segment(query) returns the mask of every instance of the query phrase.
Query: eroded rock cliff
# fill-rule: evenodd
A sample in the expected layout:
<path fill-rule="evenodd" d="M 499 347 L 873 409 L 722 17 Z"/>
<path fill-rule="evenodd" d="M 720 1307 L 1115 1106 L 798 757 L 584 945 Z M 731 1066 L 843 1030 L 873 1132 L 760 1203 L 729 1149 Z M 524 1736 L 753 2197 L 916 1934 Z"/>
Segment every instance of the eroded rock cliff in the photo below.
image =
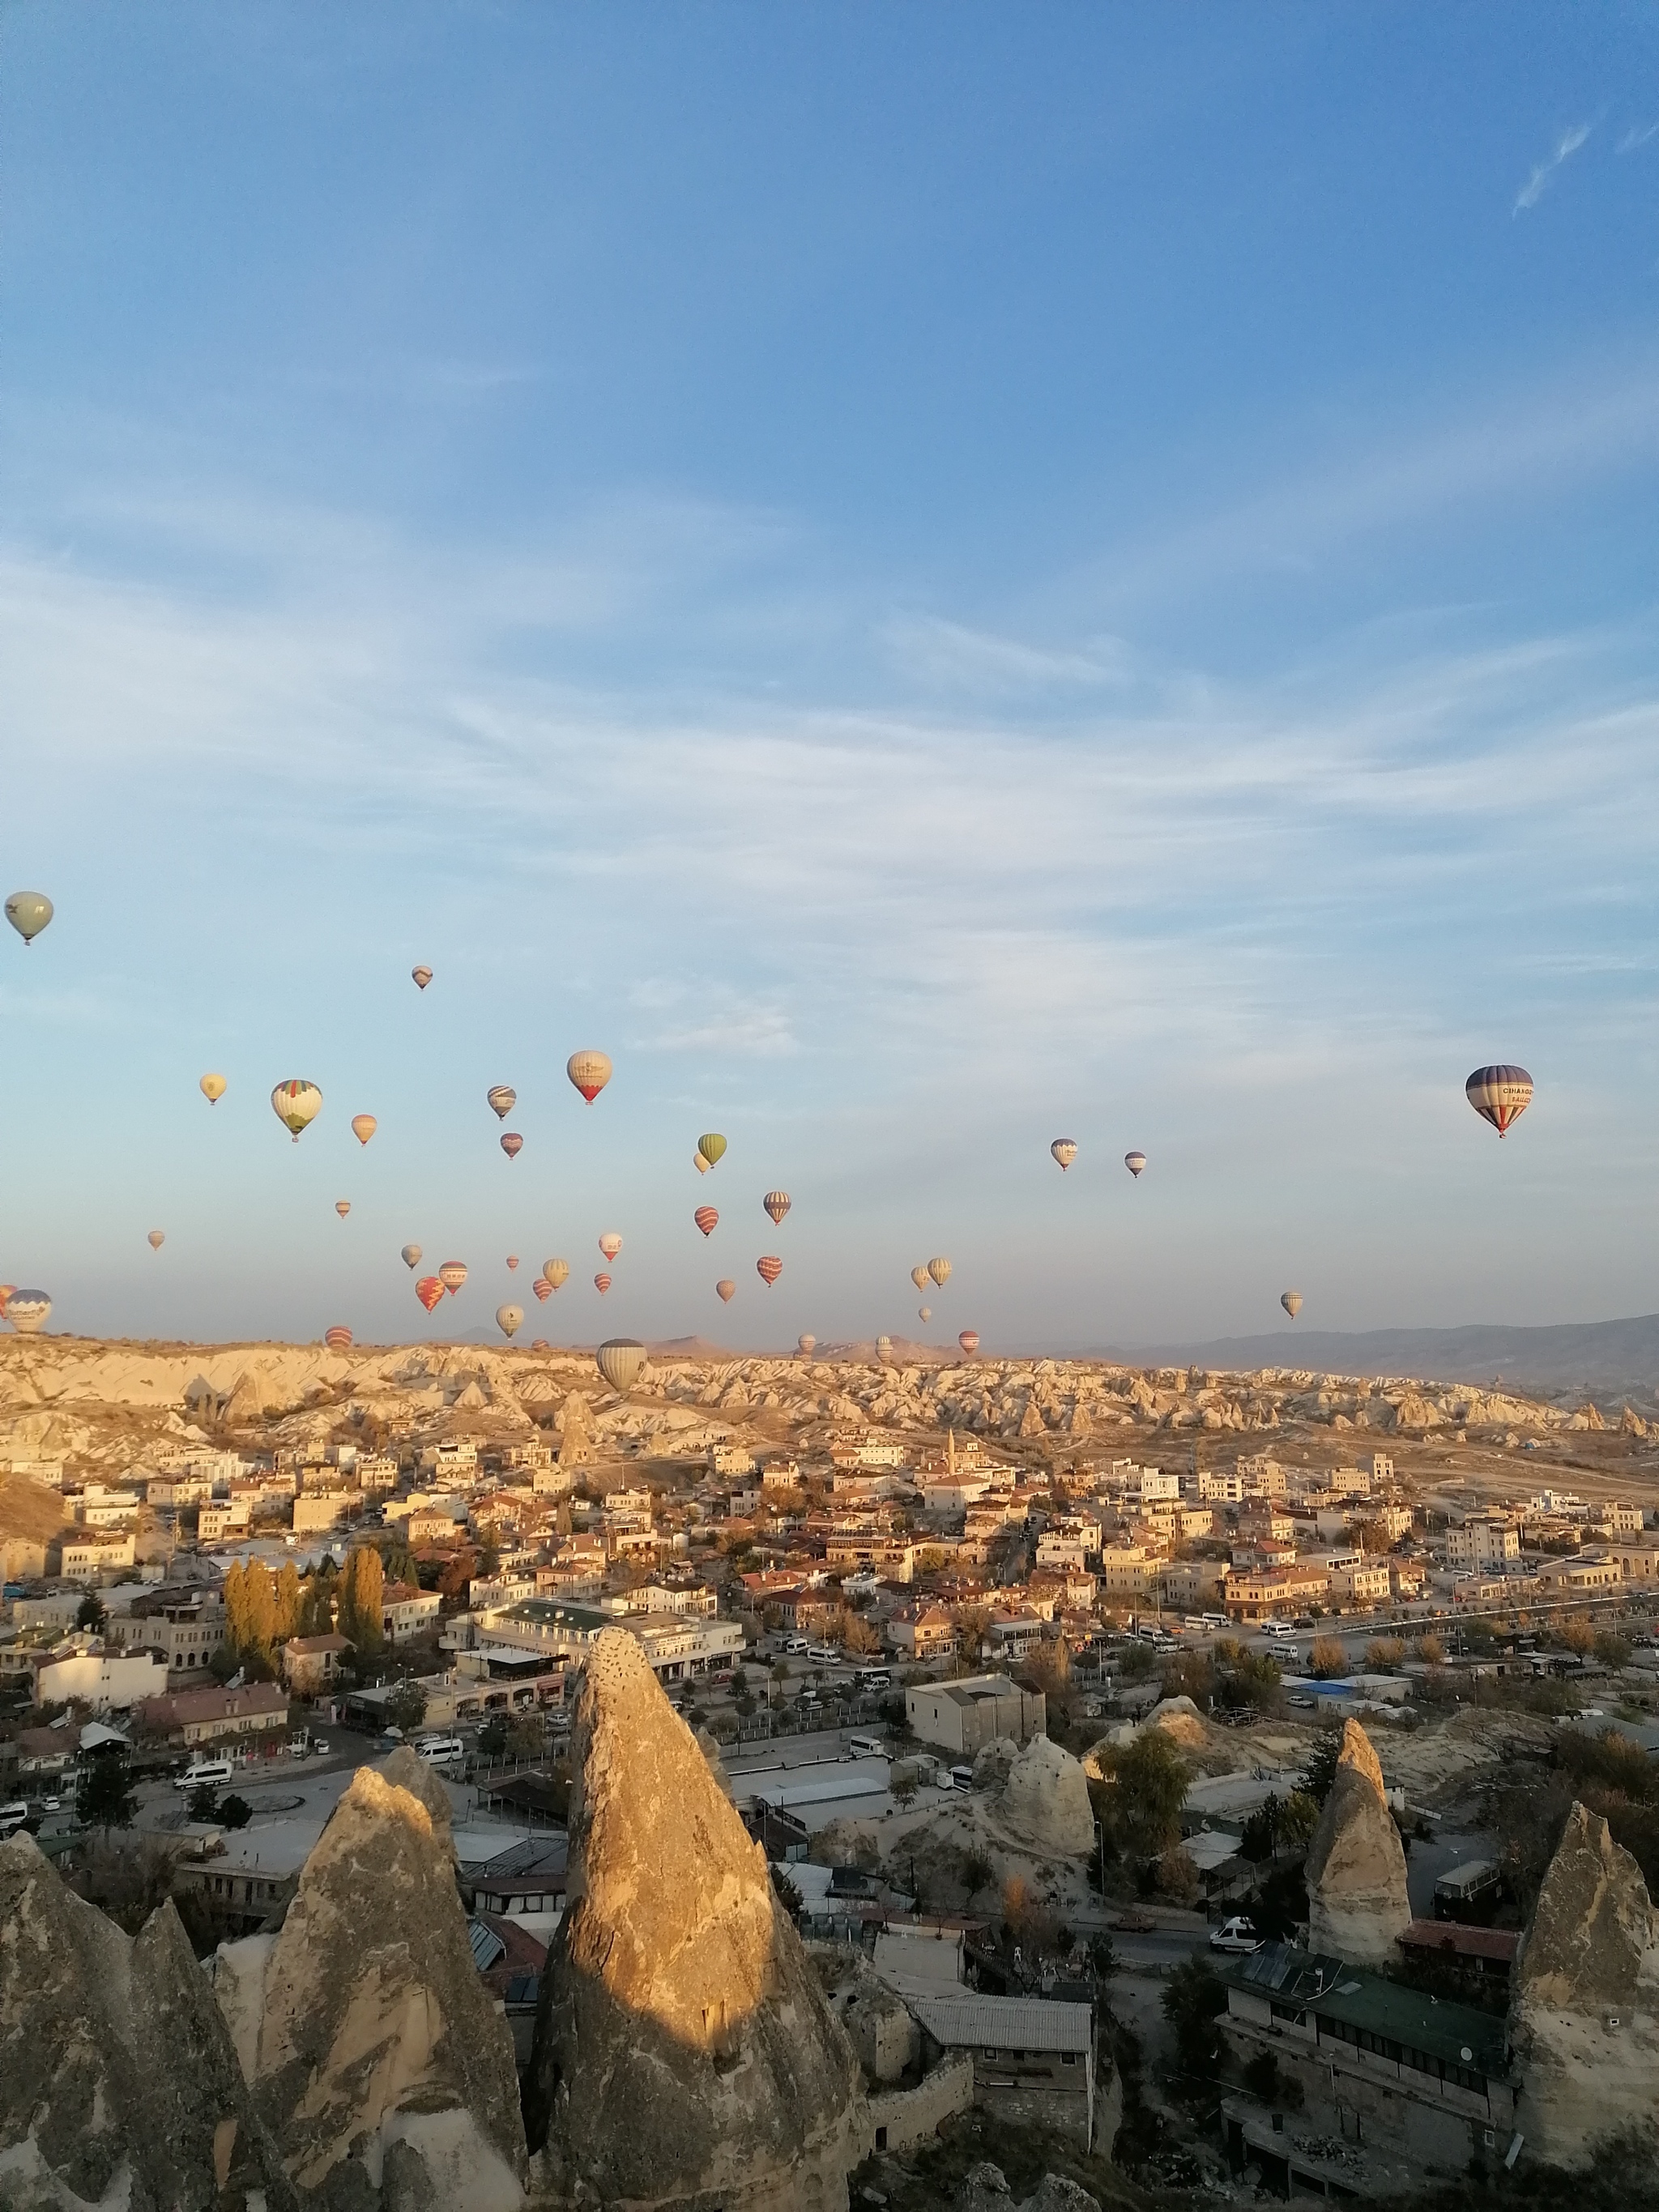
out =
<path fill-rule="evenodd" d="M 1346 1721 L 1333 1786 L 1323 1808 L 1304 1869 L 1310 1905 L 1310 1936 L 1312 1947 L 1359 1965 L 1381 1968 L 1396 1961 L 1396 1940 L 1411 1921 L 1404 1850 L 1386 1799 L 1382 1771 L 1374 1748 L 1358 1722 Z"/>

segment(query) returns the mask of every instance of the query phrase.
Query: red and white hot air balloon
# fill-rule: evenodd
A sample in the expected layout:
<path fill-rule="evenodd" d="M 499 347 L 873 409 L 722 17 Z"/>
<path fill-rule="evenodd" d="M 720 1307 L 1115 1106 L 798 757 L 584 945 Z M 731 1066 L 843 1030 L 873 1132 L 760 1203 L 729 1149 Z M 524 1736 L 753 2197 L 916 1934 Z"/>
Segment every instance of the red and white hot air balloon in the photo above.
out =
<path fill-rule="evenodd" d="M 520 1256 L 514 1254 L 507 1255 L 506 1264 L 509 1271 L 516 1271 L 520 1264 Z"/>
<path fill-rule="evenodd" d="M 699 1206 L 694 1212 L 694 1223 L 706 1237 L 710 1236 L 718 1224 L 719 1217 L 717 1210 L 710 1206 Z"/>
<path fill-rule="evenodd" d="M 764 1255 L 757 1261 L 757 1271 L 769 1288 L 775 1285 L 783 1271 L 783 1263 L 781 1258 L 772 1255 Z"/>
<path fill-rule="evenodd" d="M 353 1341 L 353 1333 L 349 1328 L 342 1325 L 333 1325 L 325 1329 L 324 1341 L 327 1347 L 337 1352 L 349 1348 Z"/>
<path fill-rule="evenodd" d="M 437 1278 L 444 1290 L 453 1296 L 464 1285 L 468 1277 L 468 1268 L 465 1263 L 452 1260 L 442 1263 L 438 1271 Z"/>
<path fill-rule="evenodd" d="M 730 1303 L 736 1294 L 737 1286 L 734 1281 L 729 1279 L 722 1279 L 716 1283 L 715 1287 L 716 1292 L 723 1303 Z"/>
<path fill-rule="evenodd" d="M 538 1278 L 532 1285 L 532 1290 L 538 1302 L 544 1303 L 552 1294 L 554 1286 L 544 1278 Z"/>
<path fill-rule="evenodd" d="M 603 1256 L 608 1262 L 614 1261 L 623 1247 L 623 1239 L 617 1232 L 607 1231 L 601 1235 L 597 1243 Z"/>
<path fill-rule="evenodd" d="M 964 1356 L 972 1358 L 977 1352 L 981 1340 L 978 1332 L 969 1329 L 960 1332 L 958 1339 L 958 1344 Z"/>
<path fill-rule="evenodd" d="M 416 1284 L 416 1294 L 425 1310 L 430 1313 L 445 1296 L 446 1285 L 438 1275 L 420 1278 Z"/>
<path fill-rule="evenodd" d="M 611 1080 L 613 1064 L 605 1053 L 593 1050 L 582 1050 L 571 1054 L 567 1065 L 568 1078 L 586 1102 L 591 1103 Z"/>
<path fill-rule="evenodd" d="M 607 1293 L 612 1284 L 612 1279 L 609 1273 L 600 1272 L 593 1277 L 594 1286 L 601 1296 Z"/>
<path fill-rule="evenodd" d="M 501 1149 L 509 1159 L 515 1158 L 523 1147 L 524 1140 L 521 1135 L 517 1133 L 509 1131 L 502 1134 L 499 1140 Z"/>

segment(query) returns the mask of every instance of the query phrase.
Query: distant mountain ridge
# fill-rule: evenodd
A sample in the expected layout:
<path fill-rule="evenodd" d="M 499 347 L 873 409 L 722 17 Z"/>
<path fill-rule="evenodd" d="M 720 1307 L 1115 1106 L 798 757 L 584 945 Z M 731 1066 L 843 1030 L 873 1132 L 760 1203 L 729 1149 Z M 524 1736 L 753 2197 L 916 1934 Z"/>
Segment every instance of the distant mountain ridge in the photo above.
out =
<path fill-rule="evenodd" d="M 1406 1376 L 1489 1388 L 1494 1380 L 1554 1395 L 1578 1394 L 1595 1399 L 1638 1395 L 1651 1400 L 1659 1389 L 1659 1314 L 1600 1322 L 1540 1326 L 1472 1325 L 1460 1328 L 1376 1330 L 1364 1332 L 1305 1331 L 1292 1327 L 1259 1335 L 1103 1351 L 1093 1356 L 1138 1364 L 1188 1364 L 1242 1371 L 1274 1366 L 1358 1376 Z"/>

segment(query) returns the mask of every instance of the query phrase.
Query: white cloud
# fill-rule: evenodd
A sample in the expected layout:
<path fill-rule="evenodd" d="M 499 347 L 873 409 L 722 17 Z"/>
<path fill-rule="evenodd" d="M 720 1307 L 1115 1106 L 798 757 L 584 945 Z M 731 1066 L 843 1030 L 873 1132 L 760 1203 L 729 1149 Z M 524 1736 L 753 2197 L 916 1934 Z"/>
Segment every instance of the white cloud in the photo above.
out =
<path fill-rule="evenodd" d="M 1537 206 L 1555 173 L 1588 142 L 1593 126 L 1587 123 L 1571 126 L 1561 133 L 1550 156 L 1535 166 L 1517 195 L 1511 212 L 1516 215 Z"/>
<path fill-rule="evenodd" d="M 1632 126 L 1625 132 L 1616 144 L 1615 152 L 1622 155 L 1637 149 L 1659 137 L 1659 122 L 1644 127 Z"/>

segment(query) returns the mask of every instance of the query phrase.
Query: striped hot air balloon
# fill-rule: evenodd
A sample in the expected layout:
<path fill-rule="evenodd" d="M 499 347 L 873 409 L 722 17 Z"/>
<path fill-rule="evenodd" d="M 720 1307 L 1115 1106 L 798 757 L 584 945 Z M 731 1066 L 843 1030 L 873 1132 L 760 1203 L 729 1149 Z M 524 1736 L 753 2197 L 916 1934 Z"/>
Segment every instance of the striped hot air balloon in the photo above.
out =
<path fill-rule="evenodd" d="M 509 1159 L 514 1159 L 523 1148 L 524 1139 L 519 1133 L 508 1131 L 503 1133 L 499 1139 L 501 1149 Z"/>
<path fill-rule="evenodd" d="M 350 1328 L 342 1325 L 333 1325 L 325 1329 L 324 1340 L 326 1346 L 333 1351 L 341 1352 L 350 1347 L 353 1342 L 353 1333 Z"/>
<path fill-rule="evenodd" d="M 601 1296 L 606 1294 L 612 1285 L 612 1278 L 609 1273 L 601 1272 L 595 1274 L 593 1279 L 594 1286 Z"/>
<path fill-rule="evenodd" d="M 507 1255 L 506 1264 L 509 1272 L 514 1272 L 518 1269 L 520 1263 L 520 1257 L 515 1254 Z"/>
<path fill-rule="evenodd" d="M 612 1073 L 612 1063 L 605 1053 L 592 1050 L 582 1050 L 571 1054 L 567 1065 L 568 1079 L 590 1104 L 609 1082 Z"/>
<path fill-rule="evenodd" d="M 1466 1080 L 1466 1094 L 1474 1110 L 1495 1127 L 1501 1139 L 1530 1103 L 1534 1089 L 1533 1080 L 1525 1068 L 1511 1064 L 1496 1064 L 1477 1069 Z"/>
<path fill-rule="evenodd" d="M 1068 1170 L 1077 1156 L 1079 1146 L 1074 1139 L 1063 1137 L 1054 1140 L 1049 1147 L 1052 1156 L 1063 1171 Z"/>
<path fill-rule="evenodd" d="M 631 1388 L 642 1369 L 646 1358 L 646 1346 L 635 1340 L 618 1339 L 607 1340 L 596 1348 L 596 1364 L 604 1380 L 615 1392 L 624 1393 Z"/>
<path fill-rule="evenodd" d="M 719 1216 L 717 1210 L 710 1206 L 701 1206 L 694 1211 L 694 1223 L 706 1237 L 711 1235 L 718 1224 Z"/>
<path fill-rule="evenodd" d="M 927 1265 L 923 1263 L 912 1269 L 910 1278 L 916 1289 L 920 1291 L 925 1291 L 931 1279 Z"/>
<path fill-rule="evenodd" d="M 433 979 L 433 971 L 428 966 L 418 965 L 411 969 L 412 978 L 420 990 L 423 991 Z"/>
<path fill-rule="evenodd" d="M 544 1278 L 538 1278 L 532 1283 L 532 1291 L 538 1302 L 544 1303 L 552 1295 L 554 1286 Z"/>
<path fill-rule="evenodd" d="M 764 1255 L 757 1261 L 757 1271 L 769 1288 L 774 1285 L 783 1272 L 783 1263 L 781 1258 L 772 1255 Z"/>
<path fill-rule="evenodd" d="M 763 1208 L 775 1224 L 778 1225 L 791 1209 L 792 1201 L 788 1194 L 780 1190 L 773 1190 L 766 1194 L 763 1200 Z"/>
<path fill-rule="evenodd" d="M 981 1340 L 978 1332 L 968 1328 L 958 1334 L 958 1344 L 965 1358 L 971 1358 L 976 1354 Z"/>
<path fill-rule="evenodd" d="M 938 1256 L 929 1260 L 927 1266 L 927 1273 L 936 1285 L 942 1288 L 949 1279 L 952 1271 L 951 1263 L 948 1258 Z"/>
<path fill-rule="evenodd" d="M 322 1094 L 315 1085 L 304 1079 L 295 1079 L 277 1085 L 271 1094 L 271 1104 L 278 1118 L 290 1132 L 296 1145 L 301 1134 L 315 1117 L 323 1103 Z"/>
<path fill-rule="evenodd" d="M 1290 1317 L 1294 1321 L 1302 1308 L 1304 1302 L 1302 1293 L 1293 1290 L 1288 1290 L 1281 1294 L 1280 1304 Z"/>
<path fill-rule="evenodd" d="M 495 1085 L 487 1091 L 487 1102 L 499 1119 L 505 1120 L 516 1103 L 516 1091 L 508 1085 Z"/>
<path fill-rule="evenodd" d="M 1146 1166 L 1146 1156 L 1136 1149 L 1126 1154 L 1124 1164 L 1132 1176 L 1138 1180 Z"/>
<path fill-rule="evenodd" d="M 419 1279 L 416 1285 L 416 1295 L 429 1314 L 441 1300 L 445 1294 L 447 1286 L 438 1274 Z"/>
<path fill-rule="evenodd" d="M 445 1291 L 453 1296 L 464 1285 L 469 1275 L 466 1264 L 453 1260 L 441 1263 L 438 1272 L 438 1279 Z"/>

